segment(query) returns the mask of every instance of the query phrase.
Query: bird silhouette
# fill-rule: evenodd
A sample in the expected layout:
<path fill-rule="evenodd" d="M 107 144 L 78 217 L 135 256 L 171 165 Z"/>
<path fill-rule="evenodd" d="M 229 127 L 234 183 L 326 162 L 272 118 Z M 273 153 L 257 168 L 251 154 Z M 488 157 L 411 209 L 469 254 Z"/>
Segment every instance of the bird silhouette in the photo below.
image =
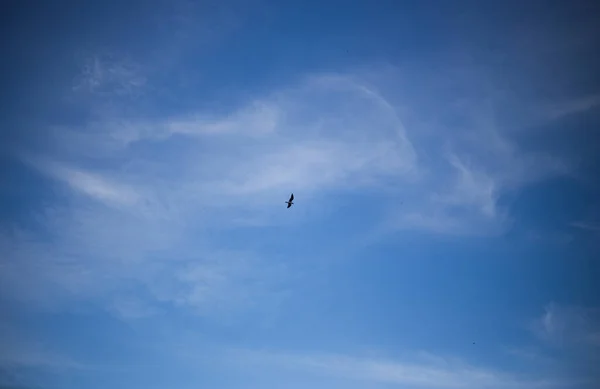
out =
<path fill-rule="evenodd" d="M 288 204 L 287 207 L 288 208 L 290 208 L 293 204 L 294 197 L 293 193 L 292 193 L 289 200 L 285 202 Z"/>

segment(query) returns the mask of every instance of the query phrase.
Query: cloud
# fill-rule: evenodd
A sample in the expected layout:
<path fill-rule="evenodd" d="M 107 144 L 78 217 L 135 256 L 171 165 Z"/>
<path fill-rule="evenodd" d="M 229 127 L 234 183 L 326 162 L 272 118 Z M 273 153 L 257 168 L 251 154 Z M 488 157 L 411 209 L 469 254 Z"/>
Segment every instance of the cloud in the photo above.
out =
<path fill-rule="evenodd" d="M 591 347 L 600 347 L 600 343 L 598 342 L 600 331 L 600 309 L 596 308 L 572 306 L 567 306 L 551 303 L 545 307 L 544 312 L 534 323 L 534 330 L 537 336 L 550 345 L 564 347 L 578 346 Z"/>
<path fill-rule="evenodd" d="M 475 367 L 453 359 L 452 360 L 430 355 L 426 358 L 412 358 L 410 362 L 387 360 L 389 359 L 359 358 L 343 355 L 321 354 L 291 354 L 260 351 L 234 350 L 229 356 L 239 364 L 256 369 L 266 369 L 272 373 L 276 371 L 285 370 L 294 377 L 303 374 L 331 377 L 351 381 L 358 380 L 373 384 L 387 384 L 426 388 L 537 388 L 568 387 L 571 383 L 555 379 L 535 379 L 515 376 L 497 371 Z"/>
<path fill-rule="evenodd" d="M 475 127 L 476 132 L 449 130 L 448 135 L 455 138 L 453 150 L 440 150 L 441 158 L 418 158 L 423 149 L 430 149 L 431 144 L 415 144 L 408 139 L 421 129 L 406 130 L 394 106 L 371 86 L 352 76 L 326 74 L 306 78 L 303 83 L 279 89 L 222 117 L 202 113 L 182 114 L 161 119 L 127 118 L 110 119 L 75 131 L 58 131 L 63 144 L 58 149 L 65 151 L 64 144 L 75 143 L 79 146 L 68 151 L 89 156 L 107 155 L 114 158 L 121 157 L 134 148 L 169 147 L 179 139 L 188 138 L 191 143 L 176 155 L 161 153 L 162 164 L 153 163 L 155 168 L 170 162 L 175 177 L 189 188 L 181 190 L 200 192 L 212 196 L 213 200 L 235 202 L 231 197 L 251 196 L 250 201 L 261 198 L 270 201 L 269 193 L 287 192 L 290 186 L 307 194 L 320 190 L 382 186 L 404 186 L 402 194 L 419 196 L 419 202 L 410 201 L 416 206 L 398 219 L 402 226 L 444 232 L 463 231 L 482 231 L 481 224 L 489 224 L 492 228 L 505 222 L 507 216 L 497 208 L 498 198 L 507 192 L 553 175 L 563 174 L 569 170 L 562 162 L 546 155 L 522 153 L 508 142 L 492 124 L 486 124 L 487 118 L 475 119 L 486 127 Z M 152 164 L 148 159 L 127 157 L 131 163 L 142 169 Z M 80 132 L 86 132 L 94 145 L 82 143 Z M 121 181 L 131 181 L 131 176 L 123 176 Z M 166 185 L 169 179 L 162 177 Z"/>
<path fill-rule="evenodd" d="M 323 208 L 332 206 L 324 194 L 391 186 L 398 179 L 414 179 L 417 156 L 396 113 L 379 95 L 347 77 L 324 75 L 276 91 L 219 117 L 201 112 L 163 117 L 153 122 L 143 117 L 112 117 L 77 127 L 53 126 L 47 149 L 38 155 L 25 148 L 18 151 L 22 161 L 52 180 L 53 191 L 46 191 L 46 206 L 32 209 L 30 224 L 3 224 L 1 244 L 3 252 L 2 294 L 49 309 L 61 309 L 76 301 L 97 301 L 119 318 L 133 319 L 175 308 L 219 318 L 252 310 L 263 310 L 278 304 L 288 272 L 284 265 L 273 263 L 247 248 L 222 250 L 226 229 L 239 227 L 242 220 L 253 220 L 253 226 L 301 222 L 303 216 L 281 218 L 274 205 L 293 190 L 302 201 Z"/>
<path fill-rule="evenodd" d="M 472 204 L 483 216 L 491 218 L 495 217 L 497 212 L 496 207 L 497 196 L 495 193 L 494 183 L 492 179 L 484 173 L 480 173 L 472 169 L 467 168 L 455 154 L 450 157 L 450 164 L 457 170 L 458 175 L 454 189 L 454 192 L 446 196 L 435 196 L 438 201 L 448 204 Z"/>
<path fill-rule="evenodd" d="M 84 92 L 91 95 L 107 97 L 114 96 L 134 96 L 139 95 L 147 83 L 147 79 L 142 70 L 141 66 L 130 58 L 114 53 L 103 53 L 101 54 L 82 55 L 81 64 L 81 73 L 74 79 L 73 91 L 78 92 Z"/>
<path fill-rule="evenodd" d="M 408 136 L 417 153 L 419 164 L 419 181 L 405 185 L 402 191 L 403 206 L 392 209 L 389 222 L 390 228 L 414 229 L 452 235 L 489 235 L 504 232 L 513 222 L 509 200 L 525 188 L 548 179 L 572 175 L 575 165 L 563 156 L 526 146 L 520 139 L 535 135 L 528 128 L 535 115 L 532 110 L 536 103 L 505 91 L 505 80 L 494 80 L 489 69 L 482 69 L 470 64 L 450 62 L 441 69 L 428 64 L 408 65 L 402 68 L 387 67 L 383 75 L 367 76 L 383 88 L 386 97 L 401 112 Z"/>
<path fill-rule="evenodd" d="M 54 352 L 43 344 L 24 337 L 21 333 L 4 323 L 0 325 L 0 345 L 0 368 L 12 369 L 18 367 L 33 368 L 51 370 L 78 370 L 89 369 L 89 366 L 81 363 L 59 353 Z"/>
<path fill-rule="evenodd" d="M 480 233 L 487 234 L 496 231 L 503 226 L 503 223 L 507 217 L 502 211 L 498 210 L 497 201 L 500 195 L 500 190 L 498 181 L 483 169 L 472 166 L 468 166 L 455 154 L 448 154 L 448 161 L 454 173 L 453 180 L 443 188 L 446 190 L 437 190 L 427 196 L 428 204 L 417 212 L 407 213 L 399 220 L 405 224 L 404 228 L 415 227 L 443 234 L 475 234 Z"/>
<path fill-rule="evenodd" d="M 505 350 L 508 354 L 516 357 L 525 362 L 537 364 L 549 365 L 555 368 L 559 366 L 557 363 L 558 361 L 552 358 L 545 353 L 541 350 L 537 348 L 533 347 L 506 347 Z"/>
<path fill-rule="evenodd" d="M 141 319 L 154 316 L 160 313 L 160 310 L 138 299 L 140 298 L 119 296 L 112 301 L 112 305 L 109 307 L 109 311 L 122 319 L 129 320 Z"/>
<path fill-rule="evenodd" d="M 584 113 L 600 106 L 600 95 L 591 95 L 573 99 L 562 103 L 556 103 L 546 109 L 549 120 L 556 120 L 567 116 Z"/>
<path fill-rule="evenodd" d="M 421 128 L 406 128 L 397 108 L 375 85 L 354 74 L 314 74 L 251 99 L 232 110 L 209 113 L 201 110 L 157 115 L 144 110 L 131 114 L 123 110 L 74 125 L 51 126 L 44 153 L 34 153 L 25 142 L 18 151 L 24 162 L 55 182 L 46 199 L 51 205 L 35 210 L 33 227 L 16 224 L 3 226 L 1 243 L 8 254 L 2 263 L 8 275 L 4 287 L 8 294 L 47 305 L 51 299 L 98 299 L 119 317 L 135 317 L 159 310 L 162 303 L 207 315 L 218 315 L 270 306 L 282 289 L 280 282 L 291 272 L 262 258 L 260 253 L 247 249 L 222 251 L 221 242 L 230 228 L 300 224 L 316 217 L 325 217 L 335 206 L 330 197 L 361 192 L 372 197 L 370 212 L 385 212 L 383 226 L 387 232 L 402 228 L 445 234 L 487 234 L 502 231 L 510 217 L 497 203 L 502 194 L 553 175 L 564 173 L 565 167 L 550 156 L 525 153 L 506 140 L 487 115 L 460 112 L 473 121 L 473 131 L 451 128 L 451 141 L 432 143 L 417 136 Z M 280 204 L 293 191 L 301 203 L 309 204 L 314 213 L 282 213 L 274 204 Z M 123 83 L 131 73 L 102 71 L 96 76 L 102 83 L 108 75 Z M 150 300 L 140 307 L 130 299 L 136 287 Z M 392 205 L 381 208 L 382 198 Z"/>
<path fill-rule="evenodd" d="M 74 191 L 79 192 L 84 195 L 89 196 L 99 201 L 119 205 L 131 206 L 139 199 L 139 195 L 131 188 L 126 185 L 121 185 L 110 181 L 97 174 L 91 173 L 84 170 L 68 166 L 58 162 L 25 157 L 21 160 L 28 162 L 41 172 L 70 186 Z"/>
<path fill-rule="evenodd" d="M 580 229 L 581 229 L 593 232 L 600 232 L 600 226 L 596 224 L 587 222 L 577 221 L 578 222 L 574 222 L 570 223 L 570 226 Z"/>
<path fill-rule="evenodd" d="M 201 238 L 192 245 L 193 236 L 180 237 L 175 225 L 170 223 L 163 231 L 160 223 L 129 216 L 120 211 L 103 208 L 82 214 L 72 213 L 52 215 L 40 227 L 50 232 L 39 235 L 17 230 L 3 231 L 0 246 L 3 252 L 0 290 L 2 295 L 26 304 L 31 308 L 54 311 L 67 309 L 81 302 L 95 302 L 117 317 L 127 320 L 159 315 L 171 308 L 177 308 L 206 317 L 225 319 L 232 315 L 245 313 L 252 309 L 261 311 L 276 303 L 286 275 L 286 267 L 270 263 L 244 251 L 220 250 L 204 243 Z M 43 242 L 51 239 L 52 244 Z"/>
<path fill-rule="evenodd" d="M 113 189 L 121 182 L 135 182 L 135 177 L 143 177 L 147 183 L 174 184 L 170 194 L 185 196 L 184 192 L 199 192 L 205 196 L 197 201 L 220 202 L 248 196 L 253 200 L 281 190 L 287 192 L 292 185 L 295 191 L 310 193 L 322 189 L 363 187 L 376 185 L 386 178 L 409 177 L 415 173 L 416 153 L 393 109 L 379 96 L 347 77 L 322 76 L 309 78 L 305 83 L 276 91 L 262 99 L 256 100 L 222 117 L 200 113 L 188 114 L 151 121 L 142 118 L 112 120 L 76 130 L 55 128 L 62 142 L 56 149 L 71 155 L 73 159 L 100 157 L 125 160 L 129 169 L 128 173 L 113 169 L 110 178 L 104 178 L 81 167 L 71 168 L 59 176 L 84 190 L 108 193 L 108 181 Z M 147 150 L 158 147 L 164 149 L 157 164 L 132 150 Z M 188 139 L 189 146 L 170 152 L 179 139 Z M 89 142 L 85 144 L 81 133 L 89 134 Z M 168 162 L 172 171 L 164 171 Z M 77 147 L 64 146 L 75 142 Z M 157 192 L 153 186 L 147 192 Z M 148 185 L 138 178 L 141 186 Z M 245 206 L 250 205 L 246 197 Z"/>

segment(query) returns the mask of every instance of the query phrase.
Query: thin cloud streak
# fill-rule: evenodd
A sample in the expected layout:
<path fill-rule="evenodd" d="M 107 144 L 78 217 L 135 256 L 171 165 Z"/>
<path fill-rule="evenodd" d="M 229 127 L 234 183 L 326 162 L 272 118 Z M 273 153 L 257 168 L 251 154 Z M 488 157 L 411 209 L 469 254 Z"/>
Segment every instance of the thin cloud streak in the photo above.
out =
<path fill-rule="evenodd" d="M 5 368 L 9 368 L 20 367 L 55 370 L 87 370 L 92 367 L 79 362 L 69 357 L 53 351 L 43 345 L 42 343 L 34 342 L 27 338 L 19 331 L 5 323 L 0 323 L 0 345 L 0 367 Z"/>
<path fill-rule="evenodd" d="M 581 229 L 593 232 L 600 232 L 600 225 L 595 224 L 593 223 L 583 222 L 577 221 L 579 222 L 574 222 L 570 223 L 570 226 L 580 229 Z"/>
<path fill-rule="evenodd" d="M 76 93 L 81 92 L 85 92 L 92 95 L 105 96 L 129 96 L 133 97 L 140 94 L 147 82 L 147 78 L 143 74 L 141 66 L 129 58 L 125 58 L 114 53 L 106 53 L 102 55 L 98 54 L 83 56 L 81 74 L 75 79 L 72 89 Z"/>
<path fill-rule="evenodd" d="M 495 137 L 472 141 L 459 136 L 440 158 L 422 158 L 421 151 L 426 145 L 412 142 L 415 129 L 406 128 L 393 104 L 371 84 L 363 83 L 355 75 L 327 74 L 308 76 L 301 81 L 253 99 L 227 115 L 216 117 L 200 111 L 159 118 L 112 116 L 78 127 L 53 127 L 51 145 L 42 156 L 22 151 L 24 161 L 45 175 L 65 184 L 71 191 L 64 205 L 52 205 L 36 215 L 42 232 L 35 232 L 13 225 L 5 231 L 24 231 L 10 245 L 10 272 L 23 274 L 28 267 L 44 266 L 54 270 L 34 276 L 27 285 L 62 285 L 64 296 L 90 297 L 105 300 L 109 311 L 126 318 L 121 309 L 131 308 L 131 317 L 141 314 L 140 307 L 110 299 L 131 279 L 149 289 L 154 304 L 166 303 L 209 315 L 211 310 L 243 309 L 251 300 L 242 297 L 249 291 L 262 295 L 280 281 L 281 274 L 270 265 L 256 259 L 240 273 L 230 256 L 217 263 L 210 261 L 219 249 L 205 244 L 203 232 L 239 227 L 251 220 L 254 227 L 307 222 L 311 216 L 279 217 L 275 205 L 292 190 L 313 207 L 332 208 L 331 196 L 363 190 L 379 192 L 390 199 L 407 199 L 401 209 L 386 210 L 390 231 L 402 228 L 445 234 L 484 234 L 502 230 L 509 218 L 496 202 L 503 192 L 560 172 L 547 164 L 554 160 L 538 160 L 513 148 L 492 125 L 488 128 Z M 184 270 L 195 279 L 179 278 L 177 270 L 167 276 L 160 271 L 168 264 L 182 270 L 193 260 L 198 268 Z M 485 155 L 501 156 L 506 166 L 486 163 Z M 56 237 L 52 248 L 45 243 L 47 233 Z M 42 290 L 35 293 L 36 299 L 49 299 Z M 258 258 L 257 253 L 246 252 L 241 257 Z M 95 281 L 94 274 L 103 274 L 103 281 Z M 15 286 L 19 292 L 28 295 L 23 286 Z M 484 143 L 486 154 L 477 153 Z"/>
<path fill-rule="evenodd" d="M 548 115 L 551 120 L 556 120 L 568 116 L 577 114 L 584 113 L 600 106 L 600 95 L 592 95 L 575 99 L 565 102 L 561 104 L 555 104 L 548 109 L 549 113 Z"/>
<path fill-rule="evenodd" d="M 569 387 L 573 383 L 552 379 L 539 379 L 523 378 L 491 370 L 474 367 L 459 361 L 450 361 L 443 358 L 429 356 L 426 362 L 413 357 L 411 363 L 380 359 L 368 359 L 358 358 L 342 355 L 322 354 L 312 355 L 308 354 L 304 355 L 259 351 L 240 350 L 235 350 L 226 354 L 237 363 L 254 368 L 272 372 L 284 370 L 292 376 L 299 374 L 323 375 L 345 380 L 360 380 L 366 382 L 397 385 L 408 385 L 412 387 L 433 388 L 548 388 Z"/>
<path fill-rule="evenodd" d="M 538 337 L 549 345 L 557 347 L 599 347 L 600 343 L 598 342 L 600 331 L 600 308 L 588 307 L 572 306 L 550 303 L 544 309 L 544 313 L 534 322 L 532 327 L 534 332 Z"/>
<path fill-rule="evenodd" d="M 65 183 L 74 190 L 88 196 L 103 202 L 112 203 L 128 206 L 134 205 L 138 201 L 139 197 L 132 188 L 117 183 L 111 182 L 98 175 L 53 161 L 40 161 L 33 163 L 38 170 L 49 176 Z"/>

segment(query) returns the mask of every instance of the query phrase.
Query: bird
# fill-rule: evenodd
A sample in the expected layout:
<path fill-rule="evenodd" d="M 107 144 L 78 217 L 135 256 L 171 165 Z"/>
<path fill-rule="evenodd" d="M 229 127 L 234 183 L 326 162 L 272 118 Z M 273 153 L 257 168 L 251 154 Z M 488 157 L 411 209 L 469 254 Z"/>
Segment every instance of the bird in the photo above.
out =
<path fill-rule="evenodd" d="M 293 204 L 294 197 L 293 193 L 292 193 L 289 200 L 285 202 L 288 204 L 287 207 L 288 208 L 290 208 Z"/>

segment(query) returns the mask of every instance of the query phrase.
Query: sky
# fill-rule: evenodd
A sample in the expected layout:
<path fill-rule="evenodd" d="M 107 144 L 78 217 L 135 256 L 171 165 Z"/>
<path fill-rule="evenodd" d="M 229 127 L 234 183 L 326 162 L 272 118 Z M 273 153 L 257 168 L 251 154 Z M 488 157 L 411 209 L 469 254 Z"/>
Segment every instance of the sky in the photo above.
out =
<path fill-rule="evenodd" d="M 157 388 L 292 389 L 598 388 L 600 357 L 600 132 L 600 7 L 592 1 L 354 1 L 69 1 L 8 1 L 2 2 L 0 84 L 0 388 L 115 389 Z M 292 192 L 295 205 L 285 207 Z"/>

